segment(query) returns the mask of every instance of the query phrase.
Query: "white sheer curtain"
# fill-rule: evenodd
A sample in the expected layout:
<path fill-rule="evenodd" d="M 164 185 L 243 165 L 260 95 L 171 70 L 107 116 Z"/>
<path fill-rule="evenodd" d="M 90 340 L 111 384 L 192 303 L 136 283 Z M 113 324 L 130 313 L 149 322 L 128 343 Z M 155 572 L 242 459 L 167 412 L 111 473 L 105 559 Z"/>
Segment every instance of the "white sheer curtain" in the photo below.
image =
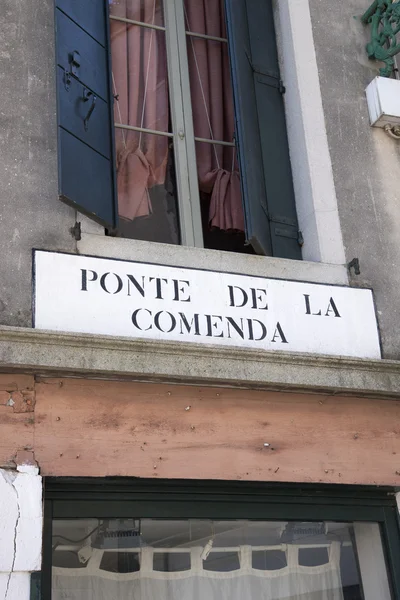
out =
<path fill-rule="evenodd" d="M 340 572 L 340 542 L 333 542 L 329 547 L 329 561 L 325 564 L 314 567 L 307 567 L 299 564 L 299 546 L 291 545 L 281 548 L 286 551 L 287 566 L 279 570 L 267 571 L 252 568 L 252 546 L 241 546 L 239 550 L 240 568 L 229 572 L 206 571 L 201 557 L 202 547 L 187 548 L 191 556 L 191 566 L 190 570 L 167 573 L 153 570 L 154 549 L 149 547 L 141 549 L 141 558 L 140 571 L 132 573 L 112 573 L 100 569 L 103 550 L 95 550 L 86 568 L 72 569 L 53 567 L 53 585 L 52 600 L 343 600 L 343 596 Z"/>

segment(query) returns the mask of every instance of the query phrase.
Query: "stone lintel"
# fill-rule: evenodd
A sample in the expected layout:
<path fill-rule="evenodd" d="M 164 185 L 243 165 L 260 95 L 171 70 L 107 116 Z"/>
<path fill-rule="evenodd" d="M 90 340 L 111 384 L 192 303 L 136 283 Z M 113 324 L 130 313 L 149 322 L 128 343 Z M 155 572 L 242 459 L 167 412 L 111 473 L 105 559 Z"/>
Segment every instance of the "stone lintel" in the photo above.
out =
<path fill-rule="evenodd" d="M 258 389 L 356 395 L 361 396 L 400 397 L 400 362 L 277 352 L 186 343 L 167 342 L 85 334 L 53 332 L 33 329 L 0 326 L 0 372 L 31 373 L 52 376 L 102 377 L 131 380 L 187 383 Z"/>

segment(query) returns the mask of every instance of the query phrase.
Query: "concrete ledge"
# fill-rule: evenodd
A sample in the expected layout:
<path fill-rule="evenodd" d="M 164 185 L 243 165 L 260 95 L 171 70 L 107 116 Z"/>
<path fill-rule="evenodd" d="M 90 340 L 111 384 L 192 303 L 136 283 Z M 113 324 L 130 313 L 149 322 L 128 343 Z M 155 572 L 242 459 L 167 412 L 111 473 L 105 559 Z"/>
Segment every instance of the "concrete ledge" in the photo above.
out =
<path fill-rule="evenodd" d="M 346 266 L 341 264 L 330 264 L 318 262 L 311 262 L 244 254 L 183 246 L 109 237 L 102 235 L 84 232 L 81 239 L 77 244 L 78 252 L 82 254 L 133 261 L 145 262 L 198 269 L 202 269 L 264 277 L 338 285 L 349 285 L 348 274 Z"/>
<path fill-rule="evenodd" d="M 0 371 L 31 373 L 53 376 L 79 376 L 182 383 L 290 391 L 297 391 L 377 397 L 400 397 L 400 362 L 384 360 L 370 360 L 283 353 L 202 345 L 95 336 L 95 335 L 63 333 L 1 326 L 0 331 Z"/>

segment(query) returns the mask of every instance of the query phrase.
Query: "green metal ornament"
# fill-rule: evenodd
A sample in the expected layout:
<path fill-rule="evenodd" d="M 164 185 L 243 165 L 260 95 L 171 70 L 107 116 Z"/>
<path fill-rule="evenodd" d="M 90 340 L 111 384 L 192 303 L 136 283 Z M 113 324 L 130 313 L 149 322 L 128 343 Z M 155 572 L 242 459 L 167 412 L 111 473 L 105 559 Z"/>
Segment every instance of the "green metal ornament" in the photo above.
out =
<path fill-rule="evenodd" d="M 400 0 L 396 1 L 390 0 L 375 0 L 361 18 L 362 22 L 371 25 L 371 41 L 367 44 L 366 48 L 369 58 L 383 62 L 386 65 L 380 69 L 380 75 L 384 77 L 391 77 L 395 66 L 394 56 L 400 52 L 400 43 L 398 43 L 397 36 L 400 31 Z"/>

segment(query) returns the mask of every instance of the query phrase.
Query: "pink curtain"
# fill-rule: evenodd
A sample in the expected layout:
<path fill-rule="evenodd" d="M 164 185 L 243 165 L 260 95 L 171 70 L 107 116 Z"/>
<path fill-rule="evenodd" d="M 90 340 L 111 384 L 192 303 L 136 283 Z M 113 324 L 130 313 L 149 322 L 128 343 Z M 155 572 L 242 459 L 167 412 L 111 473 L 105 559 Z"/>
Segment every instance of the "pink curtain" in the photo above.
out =
<path fill-rule="evenodd" d="M 234 113 L 227 43 L 211 41 L 189 36 L 187 41 L 194 127 L 195 137 L 231 142 L 234 138 Z M 211 227 L 217 227 L 223 230 L 244 230 L 244 222 L 239 175 L 235 148 L 202 142 L 196 142 L 197 165 L 200 191 L 211 195 L 209 210 L 209 223 Z M 226 38 L 223 0 L 185 0 L 185 10 L 186 26 L 189 31 L 222 38 Z"/>
<path fill-rule="evenodd" d="M 167 68 L 165 45 L 165 34 L 152 29 L 111 20 L 111 44 L 113 64 L 113 87 L 116 98 L 114 105 L 115 122 L 164 132 L 168 131 L 169 118 Z M 119 215 L 129 220 L 150 214 L 152 210 L 148 189 L 164 183 L 165 179 L 169 146 L 169 139 L 163 136 L 148 134 L 116 128 L 117 179 Z M 157 25 L 163 25 L 162 19 L 161 0 L 118 0 L 110 3 L 110 14 L 116 16 Z"/>
<path fill-rule="evenodd" d="M 117 100 L 115 104 L 115 122 L 168 132 L 169 114 L 165 34 L 154 30 L 111 20 L 111 42 L 113 65 L 113 85 Z M 234 116 L 227 44 L 187 36 L 194 131 L 196 137 L 233 142 Z M 135 132 L 116 128 L 116 138 L 119 215 L 129 220 L 150 214 L 152 209 L 148 190 L 155 185 L 162 185 L 165 180 L 170 140 L 166 137 Z M 200 191 L 209 196 L 209 225 L 224 230 L 244 231 L 244 224 L 239 177 L 235 148 L 196 141 L 197 166 Z M 226 38 L 223 0 L 185 0 L 186 30 Z M 110 11 L 112 15 L 163 26 L 161 0 L 110 0 Z"/>

